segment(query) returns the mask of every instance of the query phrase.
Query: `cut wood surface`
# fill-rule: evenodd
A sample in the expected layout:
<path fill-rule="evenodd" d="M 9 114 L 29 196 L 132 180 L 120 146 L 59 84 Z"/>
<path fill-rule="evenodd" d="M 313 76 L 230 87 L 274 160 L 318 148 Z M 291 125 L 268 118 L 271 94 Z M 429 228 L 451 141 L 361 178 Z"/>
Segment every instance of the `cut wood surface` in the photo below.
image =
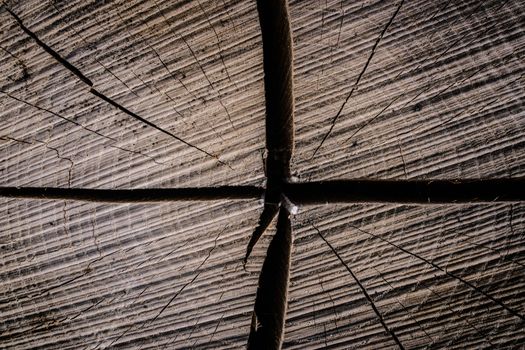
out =
<path fill-rule="evenodd" d="M 262 40 L 255 1 L 227 0 L 167 1 L 7 1 L 0 6 L 0 186 L 111 189 L 130 189 L 265 185 L 265 101 Z M 303 181 L 359 179 L 475 179 L 524 178 L 525 174 L 525 91 L 524 86 L 525 8 L 521 1 L 289 1 L 294 56 L 295 150 L 291 165 L 293 178 Z M 199 202 L 107 204 L 71 201 L 0 198 L 0 349 L 129 349 L 246 348 L 260 269 L 275 228 L 272 224 L 255 247 L 244 271 L 241 263 L 264 203 L 256 198 Z M 292 220 L 293 240 L 288 304 L 283 349 L 398 349 L 393 333 L 405 349 L 522 348 L 525 344 L 525 206 L 524 202 L 424 206 L 387 204 L 325 205 L 302 207 Z M 90 92 L 88 84 L 38 44 L 36 37 L 85 76 L 99 93 L 166 132 L 148 125 Z M 387 327 L 382 326 L 371 304 L 377 309 Z"/>
<path fill-rule="evenodd" d="M 374 43 L 395 12 L 400 1 L 362 2 L 332 1 L 311 2 L 293 1 L 290 6 L 294 41 L 296 116 L 296 150 L 293 165 L 297 175 L 304 179 L 320 180 L 339 178 L 456 178 L 519 177 L 524 175 L 523 151 L 525 140 L 524 77 L 524 5 L 519 1 L 405 1 L 378 45 L 356 89 L 344 107 L 331 134 L 313 158 L 314 153 L 372 54 Z"/>

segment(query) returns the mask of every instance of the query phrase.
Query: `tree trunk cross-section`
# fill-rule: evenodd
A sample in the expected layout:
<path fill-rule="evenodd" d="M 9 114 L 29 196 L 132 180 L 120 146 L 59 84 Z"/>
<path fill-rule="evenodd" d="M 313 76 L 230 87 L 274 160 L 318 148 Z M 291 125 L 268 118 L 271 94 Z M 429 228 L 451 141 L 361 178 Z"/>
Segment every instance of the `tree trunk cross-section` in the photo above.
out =
<path fill-rule="evenodd" d="M 266 40 L 256 1 L 224 0 L 175 1 L 141 0 L 107 2 L 7 0 L 0 5 L 0 241 L 0 349 L 126 349 L 247 348 L 258 286 L 287 296 L 286 306 L 263 299 L 255 303 L 256 313 L 272 309 L 270 317 L 284 330 L 275 346 L 291 349 L 462 349 L 466 348 L 515 349 L 525 345 L 525 265 L 523 180 L 525 165 L 524 63 L 525 9 L 520 1 L 289 1 L 288 10 L 290 36 L 281 36 L 294 67 L 282 65 Z M 283 204 L 279 217 L 260 238 L 243 270 L 246 248 L 262 211 L 264 199 Z M 297 204 L 300 211 L 289 219 L 285 209 Z M 274 256 L 288 257 L 289 263 L 278 264 Z M 273 287 L 289 281 L 284 293 Z M 283 95 L 289 102 L 276 102 Z"/>

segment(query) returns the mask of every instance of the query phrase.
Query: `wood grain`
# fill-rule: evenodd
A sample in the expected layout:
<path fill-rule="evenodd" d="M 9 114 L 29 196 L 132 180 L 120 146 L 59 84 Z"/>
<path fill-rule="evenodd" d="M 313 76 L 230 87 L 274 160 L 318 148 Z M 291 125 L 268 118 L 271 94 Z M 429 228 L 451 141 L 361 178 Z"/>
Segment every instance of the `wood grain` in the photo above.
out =
<path fill-rule="evenodd" d="M 84 83 L 37 45 L 2 7 L 0 14 L 0 186 L 123 189 L 243 185 L 264 186 L 265 112 L 262 45 L 255 1 L 227 0 L 172 1 L 147 0 L 117 1 L 12 1 L 1 6 L 8 6 L 39 39 L 80 70 L 93 84 L 94 88 L 130 110 L 195 145 L 216 154 L 227 166 L 141 123 L 89 93 Z M 292 175 L 302 180 L 355 179 L 407 179 L 522 178 L 525 174 L 524 56 L 524 7 L 520 1 L 406 1 L 384 33 L 358 85 L 322 148 L 311 158 L 371 54 L 375 43 L 400 1 L 293 1 L 289 4 L 294 51 L 295 142 Z M 0 207 L 0 348 L 27 349 L 129 349 L 246 348 L 259 272 L 275 227 L 271 227 L 255 247 L 245 271 L 241 268 L 246 246 L 263 207 L 261 200 L 235 200 L 200 203 L 109 204 L 1 198 Z M 283 349 L 396 349 L 356 282 L 311 225 L 318 228 L 361 282 L 389 327 L 406 349 L 513 349 L 525 346 L 524 322 L 486 295 L 493 297 L 522 316 L 525 312 L 525 206 L 521 203 L 472 205 L 411 205 L 373 204 L 302 207 L 292 221 L 294 236 L 290 274 L 289 299 Z"/>

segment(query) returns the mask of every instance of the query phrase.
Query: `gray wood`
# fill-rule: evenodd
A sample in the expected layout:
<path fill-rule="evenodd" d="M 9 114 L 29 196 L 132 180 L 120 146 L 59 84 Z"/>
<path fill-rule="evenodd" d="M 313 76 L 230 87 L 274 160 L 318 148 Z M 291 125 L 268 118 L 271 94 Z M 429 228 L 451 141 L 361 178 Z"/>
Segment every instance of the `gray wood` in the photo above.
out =
<path fill-rule="evenodd" d="M 215 155 L 226 165 L 136 120 L 91 94 L 85 84 L 36 44 L 2 7 L 0 15 L 0 186 L 124 189 L 241 185 L 264 186 L 265 132 L 262 45 L 255 1 L 162 1 L 156 0 L 95 2 L 5 1 L 31 31 L 84 74 L 100 92 L 158 126 Z M 405 1 L 380 41 L 359 83 L 321 149 L 311 158 L 370 56 L 375 42 L 396 10 L 400 1 L 290 1 L 291 26 L 294 45 L 295 141 L 292 174 L 302 180 L 355 179 L 411 179 L 522 178 L 525 173 L 525 128 L 523 75 L 524 7 L 520 1 Z M 257 243 L 245 271 L 241 267 L 247 244 L 263 207 L 260 199 L 201 203 L 112 204 L 1 198 L 0 209 L 0 347 L 21 349 L 186 348 L 246 348 L 258 276 L 274 227 Z M 525 314 L 524 246 L 525 208 L 522 202 L 509 204 L 417 205 L 372 204 L 302 207 L 292 220 L 294 236 L 284 348 L 381 349 L 397 348 L 352 277 L 311 225 L 319 229 L 367 290 L 387 325 L 407 349 L 520 348 L 525 342 L 523 321 L 486 296 L 490 296 L 521 315 Z"/>

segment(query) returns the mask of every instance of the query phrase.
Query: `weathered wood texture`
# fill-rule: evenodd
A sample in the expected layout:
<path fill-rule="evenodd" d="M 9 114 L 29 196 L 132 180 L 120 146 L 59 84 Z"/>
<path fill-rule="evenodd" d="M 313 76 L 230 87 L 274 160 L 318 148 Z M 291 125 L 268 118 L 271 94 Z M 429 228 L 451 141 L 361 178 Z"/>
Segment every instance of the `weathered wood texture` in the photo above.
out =
<path fill-rule="evenodd" d="M 53 3 L 36 1 L 14 4 L 10 7 L 40 39 L 81 70 L 94 84 L 95 88 L 134 112 L 191 143 L 219 156 L 221 160 L 230 164 L 233 170 L 187 146 L 133 119 L 89 93 L 86 85 L 58 63 L 24 33 L 6 11 L 2 11 L 2 54 L 3 91 L 30 104 L 25 104 L 1 94 L 3 115 L 1 128 L 3 165 L 2 184 L 21 185 L 95 187 L 139 187 L 232 184 L 260 184 L 263 177 L 261 154 L 264 148 L 264 101 L 261 40 L 255 4 L 248 2 L 235 2 L 226 7 L 218 2 L 187 3 L 136 2 L 87 3 L 83 1 Z M 30 105 L 48 109 L 82 125 L 78 126 Z"/>
<path fill-rule="evenodd" d="M 428 207 L 381 205 L 352 206 L 321 207 L 300 213 L 297 218 L 302 224 L 295 229 L 295 249 L 292 256 L 291 282 L 286 341 L 286 347 L 301 349 L 307 345 L 313 348 L 396 348 L 392 338 L 384 331 L 366 300 L 344 267 L 318 236 L 309 221 L 322 232 L 365 286 L 390 327 L 406 348 L 520 348 L 525 342 L 523 322 L 480 293 L 422 260 L 399 249 L 395 245 L 427 260 L 500 300 L 523 315 L 525 311 L 524 249 L 523 238 L 525 206 L 446 206 Z"/>
<path fill-rule="evenodd" d="M 347 1 L 291 2 L 290 9 L 295 47 L 296 149 L 293 166 L 300 179 L 357 178 L 362 177 L 385 178 L 455 178 L 516 177 L 524 175 L 525 113 L 523 106 L 525 91 L 523 84 L 525 31 L 523 25 L 525 10 L 522 1 L 406 1 L 385 33 L 357 87 L 343 109 L 332 133 L 312 160 L 312 155 L 355 83 L 371 54 L 374 43 L 395 11 L 400 1 L 353 2 Z"/>
<path fill-rule="evenodd" d="M 2 316 L 0 340 L 2 347 L 28 349 L 37 347 L 53 349 L 60 348 L 134 348 L 167 345 L 174 348 L 187 348 L 193 345 L 227 347 L 242 347 L 246 345 L 258 276 L 257 272 L 247 273 L 241 268 L 245 245 L 257 218 L 257 202 L 179 205 L 110 205 L 104 206 L 75 202 L 45 202 L 15 201 L 3 206 L 11 215 L 2 217 L 2 278 L 0 312 Z"/>
<path fill-rule="evenodd" d="M 0 10 L 0 185 L 107 188 L 133 188 L 263 184 L 264 98 L 261 38 L 255 1 L 7 1 L 6 4 L 33 33 L 82 71 L 94 84 L 95 88 L 146 119 L 213 154 L 232 168 L 143 124 L 88 93 L 89 88 L 29 38 L 6 10 Z M 472 178 L 521 177 L 525 175 L 524 7 L 520 0 L 493 1 L 405 1 L 377 46 L 373 56 L 324 145 L 312 156 L 371 55 L 374 44 L 396 10 L 400 1 L 291 1 L 290 6 L 295 56 L 296 144 L 291 170 L 301 179 L 398 178 Z M 113 204 L 0 199 L 0 348 L 30 349 L 179 348 L 245 348 L 259 273 L 271 235 L 264 234 L 243 271 L 242 264 L 247 242 L 262 209 L 262 201 L 224 201 L 205 203 Z M 525 204 L 398 206 L 391 204 L 303 207 L 293 221 L 294 240 L 288 310 L 284 341 L 284 348 L 385 349 L 396 348 L 350 274 L 316 232 L 318 228 L 365 287 L 389 328 L 406 348 L 519 348 L 525 346 L 524 322 L 516 314 L 525 315 Z"/>

